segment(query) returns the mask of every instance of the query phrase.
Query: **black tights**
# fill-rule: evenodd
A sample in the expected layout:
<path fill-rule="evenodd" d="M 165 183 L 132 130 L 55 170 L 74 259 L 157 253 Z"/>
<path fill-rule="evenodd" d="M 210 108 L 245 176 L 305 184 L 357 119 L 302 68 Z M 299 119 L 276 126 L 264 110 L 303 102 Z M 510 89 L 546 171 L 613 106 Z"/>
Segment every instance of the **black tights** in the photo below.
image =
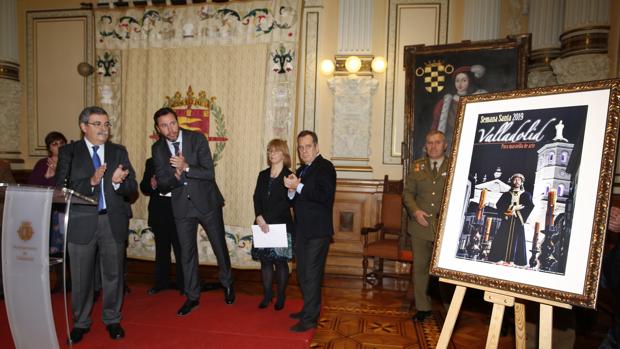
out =
<path fill-rule="evenodd" d="M 261 267 L 262 279 L 264 294 L 264 300 L 270 301 L 272 297 L 272 287 L 274 272 L 274 265 L 275 269 L 277 288 L 277 303 L 283 303 L 285 298 L 285 292 L 288 282 L 289 272 L 288 263 L 285 261 L 273 261 L 261 260 Z"/>

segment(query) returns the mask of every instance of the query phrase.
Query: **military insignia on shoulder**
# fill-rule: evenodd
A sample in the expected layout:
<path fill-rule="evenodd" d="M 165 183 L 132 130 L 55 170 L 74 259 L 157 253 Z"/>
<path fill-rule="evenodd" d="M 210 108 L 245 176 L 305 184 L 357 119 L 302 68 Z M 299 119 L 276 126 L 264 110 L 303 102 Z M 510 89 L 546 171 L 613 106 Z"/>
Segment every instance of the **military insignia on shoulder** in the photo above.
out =
<path fill-rule="evenodd" d="M 425 164 L 423 160 L 416 160 L 418 161 L 414 161 L 413 166 L 413 171 L 416 172 L 423 171 L 425 168 Z"/>

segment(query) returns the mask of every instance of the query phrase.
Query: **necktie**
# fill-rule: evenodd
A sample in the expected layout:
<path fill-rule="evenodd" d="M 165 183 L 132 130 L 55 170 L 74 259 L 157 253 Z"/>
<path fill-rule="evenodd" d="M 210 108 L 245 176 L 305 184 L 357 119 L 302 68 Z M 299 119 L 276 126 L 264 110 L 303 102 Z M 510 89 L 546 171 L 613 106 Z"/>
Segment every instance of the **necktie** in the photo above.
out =
<path fill-rule="evenodd" d="M 99 146 L 97 145 L 92 145 L 93 153 L 92 159 L 95 170 L 101 167 L 101 161 L 97 153 Z M 98 201 L 98 211 L 101 211 L 105 209 L 105 201 L 103 189 L 103 179 L 100 184 L 100 189 Z"/>
<path fill-rule="evenodd" d="M 300 178 L 303 177 L 309 166 L 310 165 L 304 165 L 301 170 L 299 176 Z"/>
<path fill-rule="evenodd" d="M 438 169 L 437 168 L 437 161 L 433 161 L 433 165 L 432 172 L 433 176 L 436 176 L 437 174 Z"/>
<path fill-rule="evenodd" d="M 173 142 L 172 144 L 174 148 L 174 155 L 177 156 L 179 155 L 180 151 L 180 143 L 178 142 Z"/>

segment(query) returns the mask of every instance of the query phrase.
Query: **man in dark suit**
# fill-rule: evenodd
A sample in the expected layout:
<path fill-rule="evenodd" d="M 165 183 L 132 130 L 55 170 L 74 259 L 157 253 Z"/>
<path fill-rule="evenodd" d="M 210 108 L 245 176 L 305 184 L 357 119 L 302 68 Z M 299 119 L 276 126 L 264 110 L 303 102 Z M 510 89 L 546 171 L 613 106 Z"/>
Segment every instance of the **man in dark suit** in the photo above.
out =
<path fill-rule="evenodd" d="M 198 306 L 201 288 L 198 269 L 197 229 L 199 222 L 207 233 L 218 263 L 220 281 L 224 287 L 225 301 L 228 305 L 234 303 L 235 297 L 229 252 L 226 244 L 222 210 L 224 199 L 215 181 L 215 169 L 207 139 L 203 134 L 179 128 L 176 112 L 170 108 L 162 108 L 154 114 L 155 126 L 161 137 L 152 147 L 152 155 L 155 165 L 158 189 L 163 192 L 172 192 L 172 208 L 181 248 L 181 260 L 183 269 L 184 289 L 187 299 L 177 313 L 178 316 L 185 316 Z"/>
<path fill-rule="evenodd" d="M 155 284 L 146 292 L 151 295 L 172 287 L 169 277 L 171 262 L 171 247 L 173 249 L 176 261 L 176 286 L 183 291 L 183 278 L 180 254 L 180 246 L 172 212 L 171 193 L 161 193 L 157 187 L 157 179 L 155 173 L 155 165 L 153 159 L 149 158 L 146 162 L 143 178 L 140 184 L 140 188 L 143 194 L 149 196 L 148 213 L 149 211 L 148 223 L 154 233 L 155 239 Z"/>
<path fill-rule="evenodd" d="M 108 141 L 110 125 L 106 111 L 98 107 L 87 107 L 80 113 L 79 124 L 84 139 L 60 148 L 56 176 L 56 186 L 64 186 L 98 201 L 98 205 L 72 205 L 68 225 L 68 252 L 71 256 L 70 267 L 72 278 L 72 305 L 74 321 L 74 327 L 70 334 L 70 340 L 74 345 L 89 331 L 91 323 L 90 314 L 93 303 L 94 274 L 101 272 L 103 293 L 103 321 L 112 339 L 124 338 L 124 331 L 120 325 L 124 286 L 123 280 L 125 249 L 131 212 L 130 203 L 137 193 L 137 184 L 134 171 L 125 148 Z M 95 269 L 95 258 L 99 259 L 100 271 Z"/>
<path fill-rule="evenodd" d="M 294 200 L 295 214 L 295 229 L 296 233 L 295 250 L 297 274 L 304 301 L 303 309 L 298 313 L 294 313 L 290 316 L 300 321 L 289 330 L 296 332 L 302 332 L 316 327 L 320 313 L 321 295 L 321 286 L 329 245 L 334 232 L 332 219 L 336 182 L 336 172 L 332 163 L 322 157 L 319 153 L 318 138 L 314 132 L 305 130 L 299 133 L 297 138 L 299 155 L 304 165 L 297 169 L 296 174 L 289 175 L 285 180 L 285 185 L 289 190 L 289 198 Z"/>

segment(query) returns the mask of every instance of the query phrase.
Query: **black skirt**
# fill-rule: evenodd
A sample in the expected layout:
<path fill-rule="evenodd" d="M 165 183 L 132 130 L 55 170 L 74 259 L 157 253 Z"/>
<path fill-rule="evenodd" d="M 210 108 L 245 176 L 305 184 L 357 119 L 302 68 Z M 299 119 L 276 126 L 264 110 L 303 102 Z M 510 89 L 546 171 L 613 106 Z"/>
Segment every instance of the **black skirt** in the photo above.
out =
<path fill-rule="evenodd" d="M 252 247 L 251 251 L 251 255 L 254 260 L 267 261 L 291 261 L 293 253 L 292 252 L 292 240 L 291 233 L 287 233 L 288 247 L 266 248 L 260 248 Z"/>

